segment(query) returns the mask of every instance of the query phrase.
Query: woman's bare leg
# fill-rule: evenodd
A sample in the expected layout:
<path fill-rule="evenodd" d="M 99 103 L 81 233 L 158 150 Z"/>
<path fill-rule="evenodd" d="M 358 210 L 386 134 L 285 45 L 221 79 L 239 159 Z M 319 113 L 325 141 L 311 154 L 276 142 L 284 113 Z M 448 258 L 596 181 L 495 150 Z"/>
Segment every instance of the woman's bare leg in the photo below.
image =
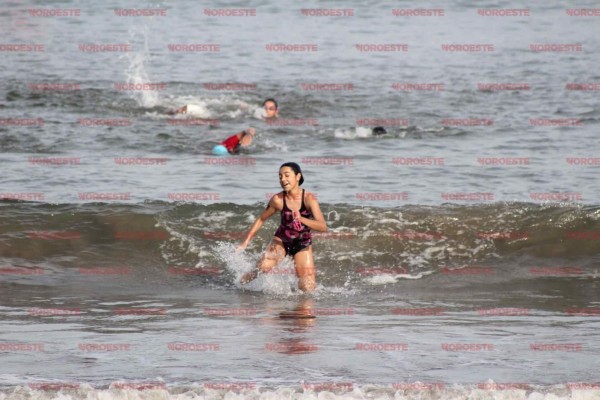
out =
<path fill-rule="evenodd" d="M 309 292 L 315 289 L 315 272 L 314 261 L 313 257 L 312 246 L 309 246 L 308 248 L 299 252 L 294 255 L 294 259 L 296 270 L 296 274 L 299 280 L 298 285 L 299 289 L 305 292 Z"/>

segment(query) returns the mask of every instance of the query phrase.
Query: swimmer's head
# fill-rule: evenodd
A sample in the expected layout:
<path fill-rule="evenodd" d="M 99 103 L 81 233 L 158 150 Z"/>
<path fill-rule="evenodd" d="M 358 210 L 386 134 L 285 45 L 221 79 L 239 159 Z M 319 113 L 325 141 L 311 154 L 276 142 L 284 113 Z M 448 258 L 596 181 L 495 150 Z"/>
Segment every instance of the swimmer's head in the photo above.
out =
<path fill-rule="evenodd" d="M 265 112 L 265 118 L 276 118 L 278 115 L 278 105 L 275 99 L 271 98 L 266 98 L 268 99 L 264 100 L 263 105 Z"/>
<path fill-rule="evenodd" d="M 281 165 L 279 172 L 280 186 L 286 191 L 290 191 L 295 185 L 300 186 L 304 181 L 303 174 L 299 165 L 293 162 L 288 162 Z"/>
<path fill-rule="evenodd" d="M 382 135 L 387 133 L 387 132 L 384 127 L 378 126 L 372 129 L 372 134 L 375 135 Z"/>

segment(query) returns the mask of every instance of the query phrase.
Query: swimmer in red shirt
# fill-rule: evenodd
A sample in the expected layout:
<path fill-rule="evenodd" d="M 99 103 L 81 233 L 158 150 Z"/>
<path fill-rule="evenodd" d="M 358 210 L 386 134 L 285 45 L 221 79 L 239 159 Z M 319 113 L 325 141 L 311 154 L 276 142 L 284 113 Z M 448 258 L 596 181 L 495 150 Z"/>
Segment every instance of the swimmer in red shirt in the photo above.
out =
<path fill-rule="evenodd" d="M 254 128 L 247 128 L 247 129 L 229 137 L 213 148 L 213 153 L 217 155 L 238 154 L 241 147 L 246 147 L 250 145 L 256 133 Z"/>

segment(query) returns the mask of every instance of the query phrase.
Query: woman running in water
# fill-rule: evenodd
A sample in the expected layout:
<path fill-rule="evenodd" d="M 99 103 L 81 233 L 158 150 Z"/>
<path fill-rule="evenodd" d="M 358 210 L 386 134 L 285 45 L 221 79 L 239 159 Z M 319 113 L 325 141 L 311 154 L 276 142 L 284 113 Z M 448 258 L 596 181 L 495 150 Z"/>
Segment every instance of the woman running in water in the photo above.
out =
<path fill-rule="evenodd" d="M 242 284 L 249 282 L 257 277 L 259 272 L 266 273 L 271 270 L 288 255 L 293 257 L 297 276 L 299 289 L 305 292 L 312 291 L 315 286 L 315 271 L 312 247 L 311 229 L 323 232 L 327 232 L 327 226 L 315 196 L 300 187 L 304 180 L 299 165 L 292 162 L 282 164 L 279 170 L 279 180 L 283 191 L 273 196 L 270 200 L 266 209 L 255 221 L 242 244 L 237 249 L 244 250 L 266 220 L 279 211 L 281 212 L 281 223 L 266 251 L 257 265 L 257 270 L 253 270 L 242 277 Z"/>

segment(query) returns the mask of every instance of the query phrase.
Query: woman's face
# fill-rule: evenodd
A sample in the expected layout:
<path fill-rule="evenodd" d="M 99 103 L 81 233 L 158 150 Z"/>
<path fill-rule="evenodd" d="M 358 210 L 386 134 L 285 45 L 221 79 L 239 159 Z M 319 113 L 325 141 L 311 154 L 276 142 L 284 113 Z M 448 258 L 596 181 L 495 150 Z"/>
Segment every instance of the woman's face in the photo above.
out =
<path fill-rule="evenodd" d="M 296 174 L 291 167 L 286 166 L 279 169 L 279 176 L 280 184 L 283 190 L 287 192 L 298 186 L 299 181 L 301 176 L 300 174 Z"/>
<path fill-rule="evenodd" d="M 270 101 L 268 101 L 264 104 L 265 116 L 267 118 L 273 118 L 277 117 L 278 111 L 276 106 L 274 102 Z"/>

